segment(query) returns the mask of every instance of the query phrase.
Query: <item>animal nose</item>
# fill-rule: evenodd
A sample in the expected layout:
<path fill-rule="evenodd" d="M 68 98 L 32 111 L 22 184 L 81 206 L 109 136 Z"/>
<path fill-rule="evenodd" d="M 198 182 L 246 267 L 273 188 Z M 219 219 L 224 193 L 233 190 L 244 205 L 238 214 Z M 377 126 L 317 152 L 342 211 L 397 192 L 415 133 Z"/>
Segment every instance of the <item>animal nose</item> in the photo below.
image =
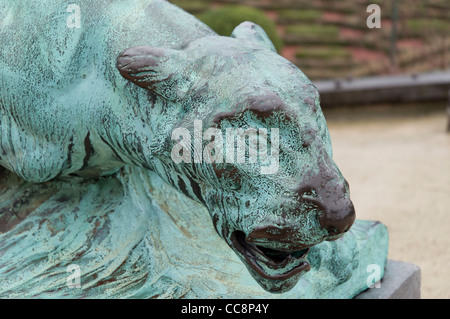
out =
<path fill-rule="evenodd" d="M 303 181 L 297 190 L 301 202 L 314 204 L 320 211 L 319 218 L 319 222 L 322 228 L 328 232 L 325 238 L 327 240 L 332 240 L 336 239 L 349 230 L 356 218 L 353 204 L 349 197 L 349 184 L 342 176 L 340 172 L 330 156 L 329 157 L 324 151 L 318 161 L 319 171 L 311 171 Z"/>
<path fill-rule="evenodd" d="M 346 198 L 341 200 L 334 205 L 326 207 L 325 208 L 319 218 L 319 222 L 322 227 L 327 230 L 329 239 L 337 239 L 337 236 L 343 234 L 348 231 L 354 222 L 356 217 L 354 207 L 350 199 Z"/>
<path fill-rule="evenodd" d="M 345 180 L 344 183 L 336 182 L 326 187 L 320 187 L 312 188 L 308 187 L 304 188 L 300 191 L 301 202 L 311 203 L 320 209 L 318 220 L 322 228 L 328 232 L 325 239 L 330 240 L 337 239 L 339 234 L 341 235 L 348 231 L 356 218 L 354 206 L 348 195 L 348 184 Z"/>

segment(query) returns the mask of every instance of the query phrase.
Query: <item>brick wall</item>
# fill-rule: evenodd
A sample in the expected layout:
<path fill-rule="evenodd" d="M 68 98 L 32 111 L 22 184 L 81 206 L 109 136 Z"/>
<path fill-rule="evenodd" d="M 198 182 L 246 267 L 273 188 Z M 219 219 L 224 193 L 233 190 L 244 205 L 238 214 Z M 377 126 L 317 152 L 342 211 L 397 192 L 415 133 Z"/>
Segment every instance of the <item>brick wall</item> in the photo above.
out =
<path fill-rule="evenodd" d="M 340 77 L 344 78 L 349 77 L 398 73 L 412 73 L 446 69 L 450 68 L 450 0 L 432 0 L 424 1 L 418 0 L 398 1 L 398 14 L 396 40 L 396 53 L 394 61 L 391 54 L 393 5 L 393 0 L 376 1 L 350 0 L 339 1 L 325 0 L 223 0 L 219 1 L 207 0 L 171 0 L 193 14 L 199 15 L 204 12 L 224 5 L 235 4 L 251 6 L 263 10 L 267 16 L 277 24 L 277 32 L 283 38 L 284 46 L 280 53 L 300 67 L 311 79 L 324 79 Z M 369 29 L 366 23 L 367 17 L 371 14 L 366 12 L 367 6 L 373 3 L 381 7 L 381 29 Z"/>

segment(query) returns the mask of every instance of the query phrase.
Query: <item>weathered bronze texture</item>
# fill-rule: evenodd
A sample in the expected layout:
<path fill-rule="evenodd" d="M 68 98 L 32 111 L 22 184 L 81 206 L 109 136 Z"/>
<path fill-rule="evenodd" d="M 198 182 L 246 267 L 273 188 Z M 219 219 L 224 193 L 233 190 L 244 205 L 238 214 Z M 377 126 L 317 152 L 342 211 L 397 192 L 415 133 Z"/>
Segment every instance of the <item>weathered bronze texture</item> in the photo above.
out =
<path fill-rule="evenodd" d="M 113 295 L 156 296 L 161 291 L 190 286 L 195 296 L 212 296 L 201 288 L 202 279 L 192 280 L 188 276 L 211 273 L 211 282 L 225 288 L 239 266 L 224 271 L 223 281 L 212 271 L 230 257 L 219 246 L 211 252 L 203 240 L 219 245 L 216 240 L 199 228 L 212 227 L 240 259 L 257 282 L 268 292 L 283 293 L 292 289 L 304 274 L 323 265 L 332 274 L 347 273 L 323 281 L 329 291 L 336 282 L 348 281 L 352 270 L 358 269 L 358 233 L 348 233 L 355 220 L 355 210 L 349 196 L 349 186 L 333 161 L 330 136 L 320 106 L 319 94 L 313 83 L 293 64 L 277 54 L 263 29 L 249 21 L 237 26 L 230 37 L 219 36 L 195 18 L 167 2 L 158 0 L 120 1 L 77 1 L 82 22 L 79 28 L 68 28 L 67 1 L 0 1 L 0 75 L 0 240 L 0 275 L 5 284 L 0 293 L 17 293 L 27 286 L 37 295 L 45 295 L 65 282 L 52 283 L 44 274 L 61 274 L 61 268 L 75 262 L 87 271 L 88 295 L 98 296 L 98 287 L 112 285 Z M 191 245 L 199 249 L 185 252 L 204 260 L 197 274 L 191 257 L 180 258 L 179 249 Z M 243 149 L 243 161 L 219 158 L 224 146 L 230 143 L 237 155 Z M 12 272 L 32 280 L 15 283 L 7 278 Z M 181 154 L 173 149 L 189 152 L 191 157 L 178 162 L 173 159 Z M 32 281 L 41 276 L 45 277 L 44 289 L 34 287 Z M 385 263 L 385 243 L 374 260 Z M 235 132 L 244 144 L 236 146 L 228 132 Z M 386 232 L 376 223 L 376 237 L 385 238 Z M 213 221 L 211 226 L 201 218 L 206 210 Z M 352 293 L 361 289 L 361 274 L 353 278 L 358 281 Z M 253 141 L 258 159 L 252 162 L 250 156 Z M 174 138 L 174 132 L 181 131 L 192 135 Z M 120 264 L 105 258 L 116 255 Z M 300 287 L 309 297 L 317 294 Z M 262 156 L 263 145 L 272 151 Z M 122 286 L 127 280 L 131 283 L 127 289 Z M 333 258 L 333 263 L 317 261 Z M 174 291 L 169 297 L 181 297 Z M 230 149 L 225 147 L 224 158 Z"/>

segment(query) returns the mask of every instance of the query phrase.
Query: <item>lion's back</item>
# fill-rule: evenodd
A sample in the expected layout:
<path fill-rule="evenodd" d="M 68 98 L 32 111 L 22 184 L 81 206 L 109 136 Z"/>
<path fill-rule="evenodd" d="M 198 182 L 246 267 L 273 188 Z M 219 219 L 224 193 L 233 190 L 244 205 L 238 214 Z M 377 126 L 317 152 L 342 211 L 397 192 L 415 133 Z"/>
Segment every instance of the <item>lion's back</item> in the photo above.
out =
<path fill-rule="evenodd" d="M 122 0 L 112 2 L 107 0 L 92 1 L 88 0 L 79 0 L 76 7 L 69 7 L 72 1 L 50 0 L 13 1 L 0 0 L 0 43 L 2 47 L 0 54 L 0 164 L 30 181 L 45 181 L 65 172 L 73 172 L 71 166 L 82 165 L 85 140 L 90 128 L 100 125 L 100 120 L 110 115 L 110 109 L 114 103 L 123 103 L 117 109 L 131 107 L 133 93 L 124 92 L 125 81 L 115 67 L 117 56 L 124 50 L 132 46 L 147 45 L 166 47 L 182 47 L 196 38 L 211 34 L 210 29 L 182 10 L 162 0 Z M 79 26 L 70 23 L 78 13 Z M 78 148 L 82 151 L 78 157 L 70 155 Z"/>

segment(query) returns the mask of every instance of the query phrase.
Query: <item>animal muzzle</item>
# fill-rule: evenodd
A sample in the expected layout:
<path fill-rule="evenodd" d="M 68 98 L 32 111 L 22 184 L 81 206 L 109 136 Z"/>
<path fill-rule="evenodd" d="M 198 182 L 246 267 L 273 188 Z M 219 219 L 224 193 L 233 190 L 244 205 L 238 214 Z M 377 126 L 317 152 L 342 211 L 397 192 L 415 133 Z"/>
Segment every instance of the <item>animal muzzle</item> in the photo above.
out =
<path fill-rule="evenodd" d="M 329 233 L 325 240 L 332 240 L 337 239 L 350 229 L 356 218 L 355 211 L 353 204 L 350 199 L 347 197 L 337 200 L 339 201 L 333 201 L 327 205 L 324 205 L 321 215 L 319 217 L 319 222 L 323 229 L 324 229 Z"/>
<path fill-rule="evenodd" d="M 349 186 L 346 180 L 342 176 L 333 162 L 329 158 L 325 157 L 320 160 L 319 165 L 320 169 L 318 173 L 305 174 L 306 178 L 301 183 L 294 193 L 297 200 L 296 206 L 287 213 L 292 217 L 285 220 L 284 225 L 279 223 L 273 224 L 266 223 L 266 225 L 254 228 L 246 237 L 246 241 L 253 244 L 280 251 L 298 251 L 308 248 L 325 240 L 335 240 L 339 238 L 349 230 L 355 221 L 355 211 L 354 206 L 349 196 Z M 306 224 L 313 225 L 317 225 L 315 229 L 303 229 L 304 225 L 297 225 L 295 222 L 300 215 L 307 219 L 314 218 L 315 222 Z M 311 236 L 314 232 L 321 235 Z M 317 213 L 311 213 L 312 210 Z"/>
<path fill-rule="evenodd" d="M 283 292 L 292 288 L 301 276 L 311 268 L 308 259 L 309 248 L 325 240 L 336 240 L 349 230 L 355 219 L 355 211 L 349 196 L 349 189 L 348 185 L 332 161 L 324 157 L 319 162 L 319 169 L 315 168 L 306 173 L 299 186 L 295 188 L 289 197 L 289 201 L 283 208 L 282 215 L 271 216 L 246 231 L 236 230 L 231 233 L 229 239 L 229 244 L 238 255 L 242 259 L 252 275 L 261 285 L 265 289 L 272 292 Z"/>
<path fill-rule="evenodd" d="M 355 211 L 352 203 L 349 198 L 343 198 L 338 201 L 333 201 L 331 206 L 327 206 L 322 204 L 316 200 L 308 200 L 321 210 L 317 218 L 321 228 L 326 231 L 326 235 L 313 240 L 307 235 L 303 237 L 303 233 L 309 231 L 306 229 L 301 229 L 300 225 L 296 225 L 290 222 L 286 226 L 274 225 L 254 228 L 246 237 L 245 241 L 252 244 L 279 251 L 290 252 L 304 250 L 324 240 L 335 240 L 341 237 L 350 229 L 355 219 Z"/>

